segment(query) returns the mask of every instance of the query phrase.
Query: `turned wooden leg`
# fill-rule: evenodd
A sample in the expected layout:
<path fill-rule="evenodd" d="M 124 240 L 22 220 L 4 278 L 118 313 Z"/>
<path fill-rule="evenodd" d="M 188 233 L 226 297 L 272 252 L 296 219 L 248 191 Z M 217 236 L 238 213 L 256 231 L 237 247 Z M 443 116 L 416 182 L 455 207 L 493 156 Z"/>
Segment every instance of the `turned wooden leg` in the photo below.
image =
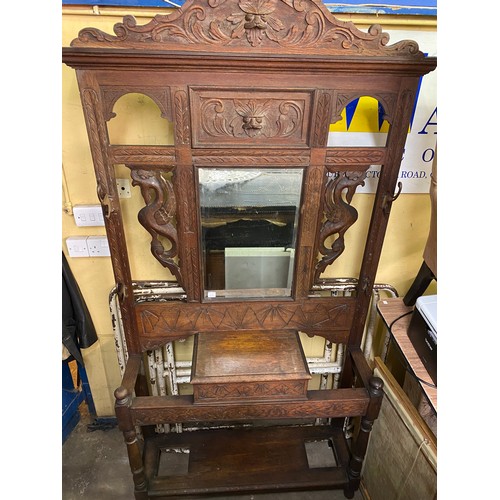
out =
<path fill-rule="evenodd" d="M 349 483 L 344 490 L 344 494 L 346 498 L 353 498 L 355 492 L 359 487 L 363 462 L 367 449 L 369 437 L 373 424 L 379 413 L 383 395 L 383 382 L 380 378 L 372 376 L 369 381 L 369 386 L 370 402 L 365 416 L 362 417 L 361 422 L 360 429 L 358 434 L 352 445 L 351 456 L 347 471 L 349 479 Z"/>
<path fill-rule="evenodd" d="M 134 425 L 130 413 L 129 408 L 131 400 L 130 395 L 125 388 L 121 387 L 115 391 L 116 404 L 115 402 L 115 410 L 118 421 L 119 428 L 123 433 L 127 449 L 129 461 L 134 483 L 134 495 L 136 500 L 148 500 L 147 487 L 147 483 L 143 465 L 142 454 Z"/>

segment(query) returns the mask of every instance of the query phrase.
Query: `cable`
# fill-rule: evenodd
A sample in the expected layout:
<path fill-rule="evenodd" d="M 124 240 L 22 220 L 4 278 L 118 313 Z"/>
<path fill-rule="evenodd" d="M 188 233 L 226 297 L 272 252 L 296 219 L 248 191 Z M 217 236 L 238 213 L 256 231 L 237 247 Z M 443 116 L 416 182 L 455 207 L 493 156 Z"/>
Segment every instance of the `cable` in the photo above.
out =
<path fill-rule="evenodd" d="M 419 446 L 412 464 L 408 473 L 398 494 L 396 498 L 396 500 L 400 499 L 402 494 L 411 474 L 416 463 L 421 450 L 424 444 L 429 444 L 427 439 L 423 439 Z"/>
<path fill-rule="evenodd" d="M 433 388 L 437 389 L 437 385 L 431 383 L 424 380 L 419 377 L 414 373 L 412 371 L 411 366 L 410 368 L 407 364 L 404 369 L 413 377 L 421 383 L 432 388 Z"/>
<path fill-rule="evenodd" d="M 404 317 L 413 313 L 413 310 L 411 310 L 407 312 L 394 319 L 389 325 L 388 328 L 391 335 L 393 335 L 392 329 L 394 324 L 399 321 Z"/>

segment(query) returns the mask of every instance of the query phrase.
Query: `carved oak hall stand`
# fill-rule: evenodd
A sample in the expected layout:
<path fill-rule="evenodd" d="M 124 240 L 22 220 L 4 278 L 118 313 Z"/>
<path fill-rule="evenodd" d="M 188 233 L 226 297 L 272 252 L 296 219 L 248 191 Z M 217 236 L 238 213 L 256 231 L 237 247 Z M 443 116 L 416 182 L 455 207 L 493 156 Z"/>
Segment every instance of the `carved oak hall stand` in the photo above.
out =
<path fill-rule="evenodd" d="M 117 417 L 128 449 L 136 499 L 177 497 L 213 493 L 341 488 L 350 499 L 359 485 L 362 465 L 372 424 L 378 414 L 382 395 L 380 380 L 373 377 L 360 345 L 419 79 L 436 66 L 436 58 L 425 58 L 415 42 L 404 41 L 388 46 L 388 37 L 377 24 L 364 33 L 349 23 L 337 21 L 318 0 L 189 0 L 171 15 L 159 15 L 141 27 L 129 16 L 115 26 L 114 35 L 86 27 L 63 53 L 63 61 L 76 71 L 111 254 L 129 356 L 122 384 L 115 392 Z M 127 166 L 146 203 L 137 216 L 151 236 L 151 253 L 176 279 L 172 294 L 137 301 L 115 176 L 116 165 Z M 345 233 L 359 217 L 350 201 L 372 164 L 382 167 L 363 250 L 356 294 L 339 298 L 322 289 L 322 273 L 345 251 Z M 174 127 L 174 145 L 129 146 L 110 143 L 107 126 L 118 98 L 129 93 L 141 93 L 151 98 Z M 143 352 L 195 335 L 191 396 L 149 396 L 140 378 Z M 385 147 L 328 146 L 329 125 L 338 121 L 345 106 L 360 96 L 372 96 L 382 105 L 390 127 Z M 308 391 L 310 375 L 297 332 L 321 336 L 333 344 L 345 346 L 344 364 L 337 388 Z M 160 435 L 149 431 L 156 423 L 232 422 L 225 428 Z M 184 474 L 162 474 L 157 461 L 173 448 L 189 451 L 189 467 Z M 318 442 L 328 443 L 333 464 L 317 468 L 308 463 L 306 446 Z M 360 418 L 359 430 L 348 444 L 342 428 L 345 417 Z M 287 420 L 287 425 L 241 427 L 241 422 Z M 288 425 L 288 418 L 297 423 L 313 418 L 327 419 L 328 425 Z"/>

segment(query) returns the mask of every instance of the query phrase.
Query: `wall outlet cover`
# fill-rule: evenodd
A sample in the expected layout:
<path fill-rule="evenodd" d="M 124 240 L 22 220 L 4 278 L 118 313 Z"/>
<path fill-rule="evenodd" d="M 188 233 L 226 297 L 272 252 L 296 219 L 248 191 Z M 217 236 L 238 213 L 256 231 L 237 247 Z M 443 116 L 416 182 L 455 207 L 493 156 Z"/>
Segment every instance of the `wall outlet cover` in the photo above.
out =
<path fill-rule="evenodd" d="M 87 245 L 87 236 L 73 236 L 66 239 L 66 244 L 68 252 L 70 257 L 89 257 L 89 253 Z"/>
<path fill-rule="evenodd" d="M 87 246 L 90 257 L 101 257 L 110 256 L 110 252 L 108 242 L 106 236 L 87 236 Z"/>
<path fill-rule="evenodd" d="M 131 197 L 131 193 L 130 182 L 128 179 L 118 178 L 117 177 L 116 181 L 119 198 L 129 198 Z"/>
<path fill-rule="evenodd" d="M 73 208 L 73 212 L 74 218 L 76 225 L 80 227 L 87 226 L 104 226 L 104 219 L 101 205 L 75 205 Z"/>

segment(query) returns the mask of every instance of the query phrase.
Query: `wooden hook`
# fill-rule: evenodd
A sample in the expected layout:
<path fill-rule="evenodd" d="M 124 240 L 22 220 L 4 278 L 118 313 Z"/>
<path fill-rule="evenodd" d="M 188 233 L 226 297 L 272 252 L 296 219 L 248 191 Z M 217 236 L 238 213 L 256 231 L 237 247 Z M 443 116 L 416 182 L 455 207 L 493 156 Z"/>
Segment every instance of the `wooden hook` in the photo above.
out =
<path fill-rule="evenodd" d="M 402 187 L 403 187 L 401 180 L 397 185 L 397 192 L 393 195 L 384 195 L 384 197 L 382 205 L 382 209 L 385 215 L 389 214 L 392 203 L 399 197 L 402 191 Z"/>

